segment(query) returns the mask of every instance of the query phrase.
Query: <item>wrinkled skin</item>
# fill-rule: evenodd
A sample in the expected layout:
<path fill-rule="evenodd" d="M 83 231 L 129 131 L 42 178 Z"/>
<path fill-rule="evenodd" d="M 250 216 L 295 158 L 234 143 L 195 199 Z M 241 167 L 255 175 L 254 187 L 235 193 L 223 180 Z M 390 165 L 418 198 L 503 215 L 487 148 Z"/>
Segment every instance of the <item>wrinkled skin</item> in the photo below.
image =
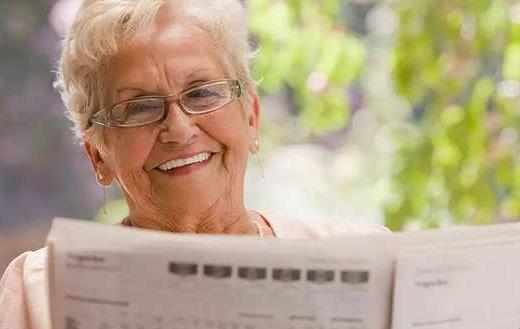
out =
<path fill-rule="evenodd" d="M 86 139 L 85 147 L 101 185 L 108 185 L 115 179 L 121 187 L 129 208 L 129 221 L 138 227 L 177 232 L 251 234 L 257 234 L 257 229 L 250 219 L 266 224 L 259 215 L 246 209 L 243 200 L 243 189 L 245 172 L 248 155 L 258 136 L 259 103 L 257 95 L 251 91 L 252 109 L 244 109 L 238 100 L 215 112 L 195 116 L 185 114 L 175 102 L 171 102 L 167 116 L 164 121 L 133 128 L 103 128 L 104 145 L 100 150 Z M 192 24 L 173 24 L 171 18 L 160 13 L 154 25 L 139 32 L 132 39 L 125 42 L 118 53 L 111 58 L 107 66 L 105 80 L 107 99 L 112 103 L 146 95 L 163 95 L 176 93 L 206 81 L 225 78 L 237 78 L 228 75 L 219 59 L 217 50 L 208 33 Z M 184 175 L 174 176 L 163 173 L 156 167 L 167 161 L 203 151 L 215 152 L 209 163 L 204 167 Z"/>

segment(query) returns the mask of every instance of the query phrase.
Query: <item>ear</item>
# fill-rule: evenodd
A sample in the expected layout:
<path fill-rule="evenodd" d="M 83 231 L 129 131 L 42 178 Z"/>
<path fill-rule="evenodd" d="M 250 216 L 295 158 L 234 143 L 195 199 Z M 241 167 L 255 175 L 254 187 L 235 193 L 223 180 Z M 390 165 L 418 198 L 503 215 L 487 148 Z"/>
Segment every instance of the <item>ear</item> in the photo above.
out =
<path fill-rule="evenodd" d="M 110 185 L 114 177 L 113 172 L 106 162 L 99 149 L 88 141 L 89 140 L 84 139 L 84 145 L 85 151 L 87 155 L 90 160 L 97 180 L 100 185 Z"/>
<path fill-rule="evenodd" d="M 252 107 L 248 114 L 248 127 L 250 132 L 251 144 L 259 140 L 260 105 L 259 96 L 255 91 L 251 91 L 250 96 L 252 100 Z"/>

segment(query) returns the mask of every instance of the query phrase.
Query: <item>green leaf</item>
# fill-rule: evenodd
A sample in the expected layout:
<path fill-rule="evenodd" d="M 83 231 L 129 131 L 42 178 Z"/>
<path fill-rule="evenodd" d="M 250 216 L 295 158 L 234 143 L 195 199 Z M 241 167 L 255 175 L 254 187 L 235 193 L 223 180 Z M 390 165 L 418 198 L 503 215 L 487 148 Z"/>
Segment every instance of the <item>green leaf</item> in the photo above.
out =
<path fill-rule="evenodd" d="M 520 80 L 520 42 L 516 43 L 513 43 L 505 49 L 505 56 L 504 63 L 503 74 L 506 79 L 515 80 Z"/>

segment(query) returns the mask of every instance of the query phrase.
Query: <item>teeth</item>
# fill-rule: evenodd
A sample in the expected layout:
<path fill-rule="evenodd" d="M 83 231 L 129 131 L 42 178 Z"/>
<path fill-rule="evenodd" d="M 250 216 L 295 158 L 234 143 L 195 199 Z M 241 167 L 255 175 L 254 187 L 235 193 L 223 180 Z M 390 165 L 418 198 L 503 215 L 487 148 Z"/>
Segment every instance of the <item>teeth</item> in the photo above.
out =
<path fill-rule="evenodd" d="M 159 169 L 163 171 L 167 171 L 176 168 L 204 161 L 208 159 L 211 155 L 211 153 L 207 152 L 203 152 L 189 158 L 172 160 L 165 163 L 159 166 Z"/>

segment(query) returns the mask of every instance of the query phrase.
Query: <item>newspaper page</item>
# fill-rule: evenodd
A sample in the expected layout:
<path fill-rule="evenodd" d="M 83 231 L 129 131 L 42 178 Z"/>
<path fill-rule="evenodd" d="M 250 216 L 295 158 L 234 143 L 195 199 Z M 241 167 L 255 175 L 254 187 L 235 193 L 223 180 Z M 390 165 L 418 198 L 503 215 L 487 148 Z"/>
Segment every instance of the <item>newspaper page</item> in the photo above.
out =
<path fill-rule="evenodd" d="M 488 273 L 493 279 L 478 284 L 502 291 L 494 286 L 494 274 L 503 272 L 508 263 L 493 264 L 500 259 L 513 263 L 520 233 L 520 223 L 403 233 L 388 235 L 375 235 L 306 240 L 260 239 L 253 237 L 175 234 L 104 225 L 74 220 L 56 219 L 48 239 L 52 320 L 54 329 L 108 328 L 178 328 L 253 329 L 257 328 L 326 329 L 345 328 L 353 329 L 458 328 L 472 328 L 451 321 L 457 317 L 441 316 L 446 299 L 461 301 L 470 299 L 482 307 L 488 303 L 486 299 L 477 299 L 470 293 L 478 290 L 458 287 L 448 289 L 456 298 L 445 292 L 431 296 L 430 302 L 422 304 L 426 298 L 415 284 L 416 276 L 431 268 L 453 268 L 459 257 L 471 257 L 480 267 L 465 274 L 476 275 L 476 282 L 493 266 L 500 270 Z M 505 253 L 487 255 L 492 246 L 508 249 Z M 453 256 L 452 251 L 463 252 L 468 254 Z M 508 267 L 518 278 L 518 269 Z M 395 286 L 393 276 L 398 258 Z M 514 290 L 507 291 L 519 300 Z M 393 287 L 393 323 L 391 327 Z M 502 280 L 510 286 L 515 282 Z M 516 310 L 513 302 L 509 310 Z"/>
<path fill-rule="evenodd" d="M 520 250 L 520 239 L 518 235 L 516 240 L 491 241 L 470 246 L 457 248 L 450 248 L 426 252 L 404 254 L 400 256 L 397 263 L 394 302 L 393 329 L 410 329 L 414 328 L 435 329 L 513 329 L 520 328 Z"/>
<path fill-rule="evenodd" d="M 48 239 L 51 304 L 51 316 L 54 329 L 211 329 L 387 329 L 390 325 L 391 290 L 393 283 L 393 257 L 388 255 L 390 235 L 351 237 L 343 239 L 290 240 L 249 237 L 175 234 L 104 225 L 81 221 L 55 219 Z"/>

